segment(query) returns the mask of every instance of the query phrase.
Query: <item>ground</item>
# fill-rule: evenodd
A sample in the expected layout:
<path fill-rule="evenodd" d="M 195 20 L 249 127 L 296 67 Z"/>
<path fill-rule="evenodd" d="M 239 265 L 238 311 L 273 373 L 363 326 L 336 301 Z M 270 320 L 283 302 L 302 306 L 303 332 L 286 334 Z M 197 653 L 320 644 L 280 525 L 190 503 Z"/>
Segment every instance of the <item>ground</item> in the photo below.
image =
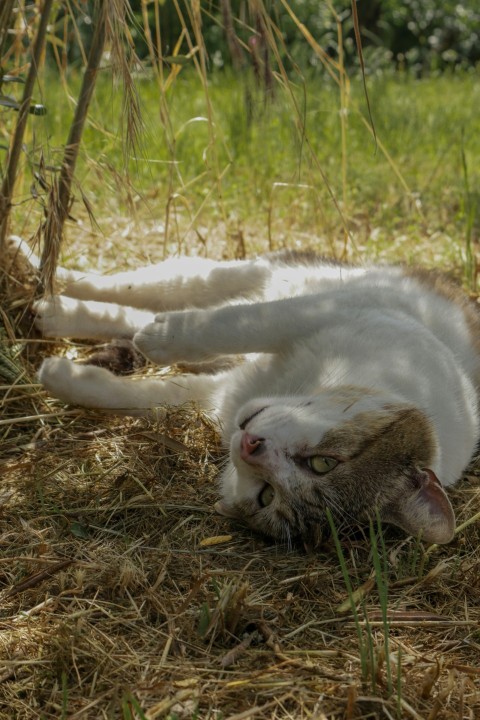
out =
<path fill-rule="evenodd" d="M 215 427 L 193 407 L 169 409 L 154 422 L 128 419 L 63 406 L 43 395 L 32 373 L 42 354 L 57 352 L 81 356 L 86 349 L 74 343 L 53 344 L 32 337 L 13 346 L 17 377 L 3 386 L 1 524 L 3 598 L 1 624 L 0 717 L 33 718 L 167 717 L 228 718 L 474 718 L 479 711 L 479 527 L 471 521 L 480 510 L 480 494 L 474 466 L 452 495 L 460 529 L 451 545 L 434 548 L 387 528 L 373 540 L 368 527 L 312 552 L 277 545 L 214 513 L 217 470 L 224 456 Z M 15 280 L 5 302 L 6 329 L 27 333 L 31 323 L 26 307 L 31 279 L 16 267 L 11 273 Z"/>

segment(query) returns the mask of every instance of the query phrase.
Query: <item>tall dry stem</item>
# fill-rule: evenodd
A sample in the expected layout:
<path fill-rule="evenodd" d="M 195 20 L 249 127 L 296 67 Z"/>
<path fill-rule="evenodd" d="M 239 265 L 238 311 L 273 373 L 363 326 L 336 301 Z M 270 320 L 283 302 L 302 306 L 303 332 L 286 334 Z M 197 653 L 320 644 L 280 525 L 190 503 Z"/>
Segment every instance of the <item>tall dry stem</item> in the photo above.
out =
<path fill-rule="evenodd" d="M 23 142 L 34 86 L 37 78 L 37 73 L 44 48 L 49 18 L 54 0 L 45 0 L 33 48 L 31 61 L 24 88 L 23 97 L 18 112 L 18 116 L 14 134 L 7 162 L 6 171 L 0 192 L 0 258 L 4 254 L 6 238 L 14 188 Z"/>
<path fill-rule="evenodd" d="M 245 65 L 245 59 L 243 50 L 239 40 L 235 32 L 234 27 L 232 10 L 230 0 L 221 0 L 220 4 L 221 8 L 224 31 L 231 56 L 234 69 L 239 70 Z"/>
<path fill-rule="evenodd" d="M 57 264 L 64 224 L 68 216 L 71 203 L 71 188 L 83 130 L 93 92 L 105 42 L 105 6 L 99 5 L 96 12 L 94 33 L 78 102 L 66 145 L 60 174 L 58 182 L 54 182 L 50 191 L 46 222 L 44 228 L 44 241 L 41 258 L 40 271 L 41 286 L 50 293 L 53 288 L 53 281 Z"/>
<path fill-rule="evenodd" d="M 140 66 L 140 61 L 137 56 L 134 42 L 128 24 L 133 22 L 133 15 L 129 0 L 109 0 L 108 3 L 101 4 L 105 12 L 105 28 L 106 40 L 110 48 L 113 73 L 115 77 L 119 77 L 121 81 L 123 94 L 122 114 L 123 134 L 125 141 L 124 159 L 127 160 L 130 153 L 136 155 L 140 147 L 140 139 L 143 128 L 140 101 L 133 72 L 135 68 Z"/>

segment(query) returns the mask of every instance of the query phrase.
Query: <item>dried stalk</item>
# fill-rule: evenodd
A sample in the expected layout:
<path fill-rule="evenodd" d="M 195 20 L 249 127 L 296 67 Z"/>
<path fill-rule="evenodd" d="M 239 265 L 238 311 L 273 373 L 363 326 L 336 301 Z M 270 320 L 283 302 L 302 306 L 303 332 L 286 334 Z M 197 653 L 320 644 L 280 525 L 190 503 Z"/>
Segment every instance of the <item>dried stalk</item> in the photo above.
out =
<path fill-rule="evenodd" d="M 235 33 L 231 5 L 230 0 L 221 0 L 221 7 L 224 30 L 231 56 L 234 69 L 239 70 L 244 66 L 245 62 L 244 54 L 240 43 Z"/>
<path fill-rule="evenodd" d="M 65 149 L 62 166 L 58 182 L 54 183 L 50 192 L 47 216 L 44 228 L 44 241 L 40 265 L 40 279 L 42 288 L 52 293 L 54 277 L 63 233 L 64 223 L 68 216 L 71 203 L 71 188 L 83 130 L 93 92 L 105 42 L 105 23 L 106 13 L 105 4 L 101 3 L 97 5 L 94 21 L 95 28 L 82 85 L 74 117 Z"/>
<path fill-rule="evenodd" d="M 358 56 L 360 64 L 365 97 L 367 105 L 368 114 L 372 133 L 375 143 L 377 143 L 376 132 L 372 114 L 366 81 L 366 76 L 361 37 L 359 19 L 355 0 L 352 0 L 351 5 L 355 36 L 357 47 Z"/>
<path fill-rule="evenodd" d="M 140 66 L 140 61 L 136 55 L 134 42 L 130 32 L 128 21 L 134 22 L 129 0 L 111 0 L 105 4 L 106 22 L 105 34 L 110 47 L 114 77 L 121 79 L 123 92 L 122 123 L 123 134 L 125 139 L 124 148 L 125 163 L 127 161 L 130 153 L 137 154 L 140 147 L 140 138 L 143 127 L 140 102 L 132 70 Z"/>
<path fill-rule="evenodd" d="M 6 237 L 14 187 L 23 141 L 34 85 L 37 77 L 37 73 L 44 47 L 49 18 L 54 0 L 45 0 L 33 48 L 32 57 L 24 88 L 23 96 L 18 113 L 18 117 L 7 163 L 6 171 L 0 192 L 0 257 L 4 254 Z M 4 7 L 2 13 L 6 11 Z"/>

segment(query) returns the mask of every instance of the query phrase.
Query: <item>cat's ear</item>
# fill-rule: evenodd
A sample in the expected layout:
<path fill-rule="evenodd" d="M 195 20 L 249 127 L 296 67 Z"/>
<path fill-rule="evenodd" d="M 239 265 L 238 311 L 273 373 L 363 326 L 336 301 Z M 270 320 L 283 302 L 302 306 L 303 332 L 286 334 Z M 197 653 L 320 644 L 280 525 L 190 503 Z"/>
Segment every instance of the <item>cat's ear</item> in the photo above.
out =
<path fill-rule="evenodd" d="M 215 503 L 214 507 L 217 513 L 223 516 L 235 519 L 242 519 L 242 515 L 232 506 L 228 504 L 225 500 L 220 500 Z"/>
<path fill-rule="evenodd" d="M 384 508 L 381 514 L 384 521 L 400 527 L 408 533 L 415 536 L 420 535 L 426 542 L 442 544 L 450 542 L 454 536 L 455 524 L 455 516 L 450 502 L 434 472 L 429 469 L 424 469 L 415 474 L 414 483 L 405 487 L 404 492 L 395 504 Z"/>

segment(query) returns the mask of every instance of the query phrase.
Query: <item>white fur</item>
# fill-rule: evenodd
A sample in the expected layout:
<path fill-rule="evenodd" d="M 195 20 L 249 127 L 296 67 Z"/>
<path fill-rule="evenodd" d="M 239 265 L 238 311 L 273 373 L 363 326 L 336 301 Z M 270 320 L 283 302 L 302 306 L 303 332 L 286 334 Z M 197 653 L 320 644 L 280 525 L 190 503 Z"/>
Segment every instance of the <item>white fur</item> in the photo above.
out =
<path fill-rule="evenodd" d="M 72 337 L 72 332 L 77 339 L 109 339 L 125 337 L 131 337 L 154 319 L 154 315 L 150 312 L 112 303 L 92 301 L 86 302 L 62 295 L 44 298 L 35 303 L 36 325 L 43 335 L 49 337 Z"/>

